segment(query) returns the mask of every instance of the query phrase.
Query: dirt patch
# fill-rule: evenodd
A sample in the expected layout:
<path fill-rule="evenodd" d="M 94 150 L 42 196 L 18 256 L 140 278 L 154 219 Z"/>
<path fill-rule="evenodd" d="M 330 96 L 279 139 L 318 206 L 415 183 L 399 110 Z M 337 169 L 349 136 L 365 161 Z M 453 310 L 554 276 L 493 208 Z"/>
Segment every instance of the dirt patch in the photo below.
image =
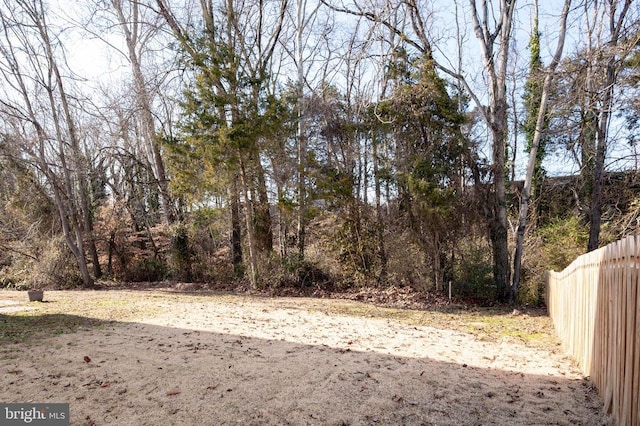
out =
<path fill-rule="evenodd" d="M 535 333 L 546 333 L 547 321 L 525 337 L 506 331 L 510 323 L 536 324 L 528 315 L 515 318 L 499 314 L 485 316 L 378 308 L 352 301 L 183 294 L 154 291 L 110 292 L 47 292 L 48 302 L 28 311 L 0 315 L 0 325 L 13 330 L 0 349 L 2 385 L 0 402 L 70 402 L 72 424 L 103 425 L 212 424 L 299 425 L 413 425 L 568 424 L 600 425 L 613 423 L 602 412 L 596 393 L 568 357 L 564 356 L 551 335 L 546 341 L 536 338 Z M 15 322 L 46 320 L 55 336 L 47 336 L 47 327 L 28 334 Z M 19 293 L 3 292 L 1 299 L 18 300 Z"/>
<path fill-rule="evenodd" d="M 26 305 L 26 303 L 22 303 L 18 301 L 14 300 L 0 300 L 0 314 L 5 313 L 17 312 L 32 309 L 32 307 Z"/>

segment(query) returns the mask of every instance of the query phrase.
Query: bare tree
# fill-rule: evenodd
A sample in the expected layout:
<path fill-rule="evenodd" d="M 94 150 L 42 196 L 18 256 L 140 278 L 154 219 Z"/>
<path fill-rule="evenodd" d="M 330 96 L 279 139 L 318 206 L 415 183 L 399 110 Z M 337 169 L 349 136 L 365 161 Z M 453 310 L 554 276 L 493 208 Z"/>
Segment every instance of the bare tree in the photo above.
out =
<path fill-rule="evenodd" d="M 603 2 L 599 11 L 600 2 L 595 2 L 595 13 L 601 12 L 601 16 L 594 16 L 593 25 L 588 28 L 588 52 L 589 62 L 593 69 L 587 82 L 589 92 L 596 94 L 593 115 L 596 135 L 595 140 L 596 144 L 593 175 L 593 188 L 591 196 L 590 225 L 588 251 L 598 249 L 602 216 L 602 192 L 609 133 L 615 89 L 620 71 L 631 49 L 636 43 L 635 37 L 627 34 L 628 26 L 628 16 L 633 0 L 609 0 Z M 604 70 L 604 78 L 599 79 L 598 66 Z M 608 35 L 606 41 L 600 38 L 605 28 Z"/>
<path fill-rule="evenodd" d="M 298 254 L 302 260 L 305 254 L 307 211 L 306 177 L 307 149 L 305 89 L 308 85 L 308 59 L 315 49 L 310 53 L 305 52 L 309 48 L 310 31 L 317 17 L 321 3 L 317 3 L 316 7 L 311 8 L 307 0 L 297 0 L 295 4 L 295 54 L 296 77 L 297 103 L 296 107 L 297 117 L 297 127 L 296 131 L 297 143 L 297 197 L 298 201 L 297 222 L 297 238 Z"/>
<path fill-rule="evenodd" d="M 145 43 L 152 39 L 159 30 L 160 22 L 143 23 L 141 13 L 141 6 L 137 0 L 111 0 L 111 4 L 127 46 L 127 54 L 133 77 L 137 109 L 142 125 L 143 133 L 146 144 L 151 150 L 155 174 L 162 201 L 166 224 L 172 224 L 176 219 L 176 214 L 169 188 L 169 183 L 160 147 L 160 139 L 156 129 L 150 85 L 143 72 L 142 57 L 145 50 Z"/>
<path fill-rule="evenodd" d="M 516 0 L 499 0 L 495 9 L 485 1 L 481 1 L 479 9 L 477 0 L 470 0 L 471 15 L 475 34 L 480 46 L 488 88 L 489 104 L 484 107 L 467 83 L 465 86 L 475 101 L 489 129 L 492 139 L 492 159 L 494 199 L 491 208 L 489 228 L 493 251 L 493 270 L 498 300 L 507 300 L 510 296 L 510 271 L 508 245 L 508 229 L 506 203 L 505 157 L 508 140 L 508 107 L 507 76 L 512 27 Z"/>
<path fill-rule="evenodd" d="M 6 120 L 8 138 L 19 145 L 22 152 L 43 176 L 57 206 L 66 242 L 75 257 L 86 287 L 92 287 L 94 276 L 100 278 L 101 272 L 93 232 L 92 212 L 90 202 L 87 159 L 82 150 L 71 102 L 55 51 L 57 44 L 47 21 L 46 10 L 41 1 L 20 1 L 16 2 L 4 2 L 0 15 L 3 26 L 1 53 L 3 62 L 0 69 L 5 79 L 4 94 L 0 100 Z M 89 272 L 85 251 L 89 251 L 93 266 L 93 278 Z"/>
<path fill-rule="evenodd" d="M 551 62 L 544 70 L 545 76 L 541 92 L 541 96 L 533 139 L 530 149 L 526 175 L 520 201 L 520 208 L 518 225 L 516 235 L 516 247 L 514 257 L 513 280 L 511 288 L 511 299 L 512 303 L 517 303 L 518 299 L 519 286 L 524 237 L 526 228 L 531 190 L 537 158 L 537 152 L 544 129 L 552 81 L 554 78 L 556 69 L 561 59 L 563 51 L 566 32 L 567 18 L 570 10 L 571 0 L 565 0 L 564 4 L 560 17 L 558 40 L 555 52 Z"/>

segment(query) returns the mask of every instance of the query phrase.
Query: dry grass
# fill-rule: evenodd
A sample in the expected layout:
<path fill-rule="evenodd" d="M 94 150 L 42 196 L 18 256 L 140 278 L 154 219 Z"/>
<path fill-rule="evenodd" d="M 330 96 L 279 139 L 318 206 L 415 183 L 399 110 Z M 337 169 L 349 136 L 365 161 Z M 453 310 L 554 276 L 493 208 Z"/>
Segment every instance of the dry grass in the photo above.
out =
<path fill-rule="evenodd" d="M 238 295 L 205 291 L 201 292 L 182 292 L 167 289 L 150 291 L 131 290 L 89 291 L 46 291 L 44 303 L 28 302 L 26 292 L 0 291 L 0 299 L 14 302 L 11 307 L 25 309 L 1 314 L 11 316 L 11 320 L 2 319 L 5 326 L 0 333 L 0 343 L 25 341 L 31 338 L 70 332 L 89 327 L 97 327 L 115 321 L 130 322 L 159 315 L 169 309 L 172 303 L 233 302 L 256 300 L 264 300 L 265 296 L 247 295 Z M 528 346 L 548 348 L 557 344 L 551 320 L 541 309 L 515 314 L 509 308 L 464 308 L 449 304 L 431 310 L 427 305 L 422 309 L 401 309 L 342 299 L 280 298 L 279 303 L 281 307 L 322 312 L 329 315 L 337 315 L 394 320 L 417 326 L 427 326 L 470 333 L 482 340 L 495 341 L 507 338 Z"/>

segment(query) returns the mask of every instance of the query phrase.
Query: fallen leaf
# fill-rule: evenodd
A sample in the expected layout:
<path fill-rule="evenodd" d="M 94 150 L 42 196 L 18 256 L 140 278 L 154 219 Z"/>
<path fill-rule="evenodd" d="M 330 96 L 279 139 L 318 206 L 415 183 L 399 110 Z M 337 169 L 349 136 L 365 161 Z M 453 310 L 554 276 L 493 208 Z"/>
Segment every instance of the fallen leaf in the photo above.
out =
<path fill-rule="evenodd" d="M 91 362 L 91 358 L 88 356 L 84 356 L 84 362 L 88 363 Z"/>
<path fill-rule="evenodd" d="M 177 395 L 181 393 L 182 392 L 178 390 L 174 390 L 169 392 L 165 395 L 169 396 L 173 396 Z"/>

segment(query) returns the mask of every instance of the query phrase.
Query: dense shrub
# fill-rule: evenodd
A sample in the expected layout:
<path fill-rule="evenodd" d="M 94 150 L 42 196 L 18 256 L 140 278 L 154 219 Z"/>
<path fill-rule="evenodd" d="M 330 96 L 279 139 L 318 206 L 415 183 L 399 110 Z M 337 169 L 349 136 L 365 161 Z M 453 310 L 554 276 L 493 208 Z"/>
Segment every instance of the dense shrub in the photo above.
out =
<path fill-rule="evenodd" d="M 171 246 L 170 250 L 171 258 L 170 264 L 172 277 L 178 281 L 189 282 L 192 280 L 192 251 L 189 242 L 190 241 L 188 228 L 183 223 L 179 223 L 172 227 L 171 232 Z"/>
<path fill-rule="evenodd" d="M 124 281 L 135 282 L 152 282 L 165 280 L 169 275 L 169 269 L 167 264 L 162 258 L 137 258 L 131 262 L 125 273 Z"/>
<path fill-rule="evenodd" d="M 387 268 L 387 280 L 389 284 L 400 286 L 407 286 L 419 290 L 429 290 L 433 289 L 433 284 L 431 280 L 431 270 L 424 254 L 419 244 L 416 243 L 410 231 L 406 230 L 404 231 L 398 230 L 385 235 L 386 248 L 388 261 Z"/>
<path fill-rule="evenodd" d="M 569 215 L 562 218 L 557 218 L 536 228 L 527 238 L 524 253 L 522 269 L 523 274 L 520 286 L 519 303 L 527 305 L 544 305 L 546 280 L 546 273 L 550 270 L 561 271 L 580 255 L 585 253 L 588 240 L 588 228 L 584 223 L 581 217 L 577 215 Z"/>
<path fill-rule="evenodd" d="M 496 287 L 493 279 L 490 247 L 483 241 L 470 238 L 465 242 L 459 245 L 458 252 L 459 252 L 458 259 L 454 265 L 454 273 L 455 281 L 452 286 L 452 292 L 454 296 L 479 298 L 489 300 L 494 300 L 496 293 Z"/>
<path fill-rule="evenodd" d="M 6 270 L 5 280 L 12 281 L 15 288 L 42 288 L 65 289 L 81 287 L 83 282 L 75 259 L 62 238 L 54 238 L 42 247 L 36 258 L 26 257 L 16 257 L 11 267 Z"/>
<path fill-rule="evenodd" d="M 265 272 L 261 278 L 261 283 L 263 287 L 278 289 L 278 288 L 289 287 L 300 290 L 314 289 L 333 290 L 333 278 L 318 265 L 308 260 L 303 259 L 297 254 L 294 254 L 281 258 L 277 256 L 272 256 L 265 260 L 261 268 Z"/>

